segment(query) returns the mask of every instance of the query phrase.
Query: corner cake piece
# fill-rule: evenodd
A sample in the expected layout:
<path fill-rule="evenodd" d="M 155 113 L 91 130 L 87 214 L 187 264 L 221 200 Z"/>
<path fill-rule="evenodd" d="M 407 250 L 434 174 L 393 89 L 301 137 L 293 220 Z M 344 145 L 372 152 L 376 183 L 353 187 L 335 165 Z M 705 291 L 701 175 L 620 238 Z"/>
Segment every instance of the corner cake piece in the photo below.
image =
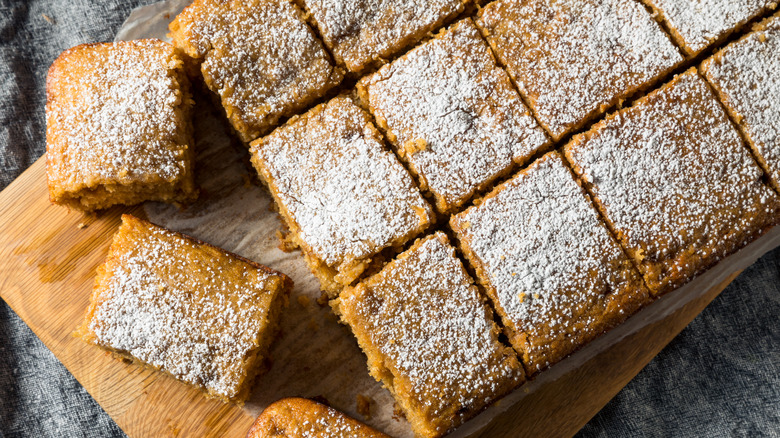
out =
<path fill-rule="evenodd" d="M 532 375 L 557 362 L 624 320 L 650 301 L 650 295 L 636 269 L 599 219 L 597 212 L 557 152 L 551 152 L 532 164 L 510 180 L 498 186 L 478 204 L 451 218 L 450 223 L 460 242 L 460 247 L 476 271 L 478 280 L 487 292 L 501 318 L 511 343 L 521 355 L 527 374 Z"/>
<path fill-rule="evenodd" d="M 350 71 L 358 73 L 384 59 L 388 58 L 423 38 L 426 34 L 441 26 L 447 19 L 461 13 L 467 0 L 297 0 L 304 2 L 324 41 L 339 62 L 345 65 Z"/>
<path fill-rule="evenodd" d="M 251 144 L 252 164 L 269 187 L 281 215 L 291 233 L 292 242 L 302 249 L 306 260 L 324 290 L 333 298 L 345 286 L 353 283 L 374 260 L 383 258 L 381 252 L 388 248 L 399 248 L 427 228 L 433 221 L 432 210 L 415 186 L 411 177 L 394 155 L 384 147 L 380 134 L 372 124 L 369 115 L 347 97 L 339 97 L 320 105 L 299 117 L 295 117 L 266 137 L 257 140 Z"/>
<path fill-rule="evenodd" d="M 241 403 L 249 396 L 252 382 L 263 362 L 270 344 L 274 337 L 282 304 L 293 282 L 285 275 L 215 247 L 128 215 L 123 215 L 121 227 L 115 235 L 106 262 L 99 268 L 89 307 L 83 324 L 78 333 L 83 340 L 165 372 L 182 381 L 199 388 L 213 398 Z"/>
<path fill-rule="evenodd" d="M 170 24 L 171 36 L 176 46 L 199 63 L 206 85 L 219 96 L 228 118 L 241 140 L 247 143 L 266 133 L 283 117 L 287 117 L 306 107 L 340 82 L 343 75 L 342 71 L 333 65 L 327 53 L 304 20 L 302 11 L 287 0 L 195 0 Z"/>
<path fill-rule="evenodd" d="M 389 438 L 388 436 L 332 408 L 308 399 L 296 397 L 290 397 L 274 402 L 265 409 L 253 424 L 248 433 L 247 438 L 269 438 L 274 437 L 297 438 Z"/>
<path fill-rule="evenodd" d="M 547 137 L 530 114 L 504 71 L 497 66 L 489 48 L 470 19 L 465 19 L 376 73 L 362 79 L 358 84 L 359 93 L 403 160 L 407 162 L 423 189 L 432 192 L 439 212 L 450 213 L 468 201 L 476 191 L 484 189 L 497 178 L 507 173 L 517 164 L 521 164 L 537 151 L 549 144 Z"/>
<path fill-rule="evenodd" d="M 477 23 L 542 125 L 556 141 L 637 91 L 646 88 L 682 61 L 682 56 L 645 8 L 632 0 L 497 0 L 481 10 Z"/>
<path fill-rule="evenodd" d="M 758 160 L 770 176 L 775 189 L 780 193 L 780 73 L 780 15 L 776 15 L 755 28 L 754 31 L 737 42 L 731 44 L 703 63 L 702 70 L 706 77 L 714 86 L 721 100 L 732 117 L 741 127 Z"/>
<path fill-rule="evenodd" d="M 659 295 L 674 289 L 749 243 L 780 221 L 780 200 L 762 180 L 763 174 L 711 90 L 693 68 L 641 99 L 633 106 L 607 118 L 585 133 L 574 137 L 564 150 L 575 171 L 585 182 L 608 223 L 640 270 L 653 293 Z"/>
<path fill-rule="evenodd" d="M 46 114 L 47 128 L 47 178 L 51 202 L 86 211 L 107 208 L 116 204 L 134 204 L 149 200 L 172 202 L 189 202 L 197 196 L 193 174 L 194 157 L 190 111 L 193 104 L 182 61 L 170 44 L 151 39 L 126 42 L 81 45 L 63 52 L 52 65 L 48 73 Z"/>
<path fill-rule="evenodd" d="M 370 373 L 391 392 L 402 409 L 416 436 L 425 437 L 439 437 L 450 431 L 523 382 L 524 373 L 512 349 L 498 342 L 498 329 L 487 306 L 443 233 L 439 232 L 418 241 L 409 249 L 375 275 L 353 287 L 347 288 L 332 305 L 344 324 L 349 325 L 366 355 Z"/>
<path fill-rule="evenodd" d="M 674 40 L 682 49 L 687 56 L 693 57 L 709 46 L 725 39 L 732 33 L 738 30 L 747 22 L 753 18 L 769 10 L 777 7 L 777 0 L 641 0 L 653 9 L 660 20 L 664 21 Z"/>

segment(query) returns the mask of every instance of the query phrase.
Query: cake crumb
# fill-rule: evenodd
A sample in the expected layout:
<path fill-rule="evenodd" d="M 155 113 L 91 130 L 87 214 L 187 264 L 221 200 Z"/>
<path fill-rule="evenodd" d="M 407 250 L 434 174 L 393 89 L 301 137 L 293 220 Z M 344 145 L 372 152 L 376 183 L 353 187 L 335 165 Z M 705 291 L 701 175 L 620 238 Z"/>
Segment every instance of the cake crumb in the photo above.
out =
<path fill-rule="evenodd" d="M 56 21 L 51 17 L 46 14 L 41 14 L 42 18 L 47 22 L 52 25 L 56 24 Z"/>
<path fill-rule="evenodd" d="M 375 401 L 371 398 L 362 394 L 358 394 L 356 398 L 356 408 L 357 412 L 367 420 L 371 419 L 371 406 Z"/>
<path fill-rule="evenodd" d="M 308 307 L 310 303 L 310 299 L 309 297 L 304 295 L 301 295 L 297 297 L 297 301 L 300 306 L 304 308 Z"/>
<path fill-rule="evenodd" d="M 286 253 L 292 252 L 298 248 L 298 245 L 291 239 L 291 235 L 289 231 L 286 232 L 281 230 L 277 230 L 275 234 L 279 241 L 278 249 Z"/>
<path fill-rule="evenodd" d="M 328 295 L 326 292 L 322 291 L 320 297 L 316 300 L 317 304 L 321 307 L 326 307 L 328 304 Z"/>

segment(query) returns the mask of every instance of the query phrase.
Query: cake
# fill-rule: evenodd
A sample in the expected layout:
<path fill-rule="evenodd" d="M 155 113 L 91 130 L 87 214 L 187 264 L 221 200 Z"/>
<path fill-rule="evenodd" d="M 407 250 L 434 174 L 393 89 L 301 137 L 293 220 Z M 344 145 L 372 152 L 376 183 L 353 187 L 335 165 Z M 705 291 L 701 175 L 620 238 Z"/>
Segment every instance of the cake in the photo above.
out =
<path fill-rule="evenodd" d="M 389 438 L 388 436 L 352 418 L 341 412 L 317 402 L 308 399 L 296 397 L 289 397 L 277 401 L 268 406 L 255 421 L 247 434 L 247 438 L 270 438 L 274 437 L 295 438 Z"/>
<path fill-rule="evenodd" d="M 433 194 L 438 212 L 450 213 L 468 201 L 476 191 L 483 190 L 499 177 L 526 161 L 536 152 L 549 144 L 547 137 L 530 114 L 505 72 L 497 66 L 490 50 L 471 20 L 467 18 L 373 74 L 362 79 L 357 86 L 361 97 L 393 144 L 394 148 L 418 179 L 421 187 Z"/>
<path fill-rule="evenodd" d="M 372 123 L 369 115 L 346 96 L 340 96 L 288 121 L 285 125 L 251 144 L 252 163 L 269 188 L 284 222 L 291 232 L 292 243 L 301 248 L 312 272 L 320 281 L 322 290 L 334 298 L 342 288 L 353 283 L 372 264 L 382 260 L 384 250 L 398 249 L 419 234 L 433 222 L 432 210 L 414 184 L 412 178 L 392 152 L 385 148 L 380 134 Z"/>
<path fill-rule="evenodd" d="M 196 0 L 170 23 L 171 36 L 175 45 L 186 53 L 200 68 L 205 84 L 218 96 L 232 126 L 242 141 L 247 143 L 268 132 L 284 117 L 288 117 L 305 108 L 341 82 L 343 72 L 333 64 L 325 49 L 304 20 L 302 11 L 288 0 Z"/>
<path fill-rule="evenodd" d="M 636 92 L 647 88 L 682 61 L 682 57 L 668 37 L 640 3 L 629 0 L 498 0 L 489 4 L 480 11 L 477 22 L 483 33 L 540 123 L 552 136 L 555 141 L 580 128 L 587 122 Z"/>
<path fill-rule="evenodd" d="M 660 295 L 683 285 L 695 276 L 752 241 L 777 223 L 780 218 L 780 200 L 764 182 L 762 172 L 710 88 L 693 68 L 637 101 L 635 105 L 610 116 L 585 133 L 575 136 L 565 148 L 566 157 L 591 193 L 610 227 L 641 271 L 648 286 L 655 295 Z"/>
<path fill-rule="evenodd" d="M 701 70 L 715 89 L 719 97 L 732 117 L 739 125 L 759 162 L 770 177 L 775 190 L 780 191 L 780 74 L 780 15 L 776 15 L 757 26 L 754 31 L 738 41 L 731 44 L 703 63 Z"/>
<path fill-rule="evenodd" d="M 298 0 L 304 2 L 325 43 L 335 58 L 351 72 L 359 73 L 372 66 L 391 57 L 407 47 L 417 42 L 430 32 L 441 26 L 445 21 L 461 12 L 468 0 L 368 0 L 359 2 L 346 0 Z"/>
<path fill-rule="evenodd" d="M 747 22 L 753 18 L 769 10 L 777 7 L 777 0 L 641 0 L 653 9 L 657 16 L 667 27 L 674 40 L 687 56 L 695 56 L 711 45 L 726 39 L 729 35 L 738 30 Z"/>
<path fill-rule="evenodd" d="M 639 273 L 600 220 L 596 210 L 557 152 L 550 152 L 485 196 L 478 204 L 451 218 L 450 225 L 457 237 L 462 251 L 476 272 L 477 279 L 487 293 L 502 321 L 511 344 L 521 356 L 527 375 L 533 375 L 557 362 L 624 320 L 650 301 L 650 295 Z"/>
<path fill-rule="evenodd" d="M 186 236 L 170 231 L 129 215 L 122 215 L 122 224 L 114 237 L 106 262 L 99 268 L 89 307 L 78 335 L 85 341 L 170 375 L 205 392 L 208 396 L 225 401 L 242 403 L 249 395 L 255 375 L 262 368 L 269 346 L 276 333 L 280 311 L 293 282 L 288 277 L 263 266 Z"/>
<path fill-rule="evenodd" d="M 116 204 L 136 204 L 148 200 L 183 203 L 193 200 L 197 195 L 193 174 L 194 155 L 190 111 L 193 104 L 182 60 L 171 45 L 158 40 L 137 40 L 139 41 L 81 45 L 63 52 L 54 62 L 48 72 L 46 114 L 47 180 L 51 202 L 85 211 L 104 209 Z"/>
<path fill-rule="evenodd" d="M 524 373 L 513 351 L 498 341 L 499 329 L 493 321 L 492 314 L 443 233 L 438 232 L 421 239 L 377 273 L 353 287 L 346 288 L 332 304 L 344 324 L 349 326 L 368 359 L 369 372 L 391 392 L 410 424 L 416 437 L 439 437 L 450 431 L 523 382 Z"/>

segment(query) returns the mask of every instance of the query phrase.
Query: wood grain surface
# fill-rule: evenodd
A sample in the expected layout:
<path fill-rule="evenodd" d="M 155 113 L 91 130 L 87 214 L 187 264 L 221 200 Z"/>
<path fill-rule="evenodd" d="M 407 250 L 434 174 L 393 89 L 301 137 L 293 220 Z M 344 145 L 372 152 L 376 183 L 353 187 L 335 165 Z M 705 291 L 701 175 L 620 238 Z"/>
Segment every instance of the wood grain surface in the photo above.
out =
<path fill-rule="evenodd" d="M 79 324 L 87 305 L 97 266 L 104 261 L 113 234 L 119 225 L 121 213 L 129 212 L 143 217 L 142 208 L 114 208 L 93 218 L 86 218 L 77 212 L 50 205 L 45 184 L 45 158 L 41 158 L 0 194 L 0 295 L 130 437 L 192 436 L 201 437 L 243 437 L 254 419 L 240 407 L 207 399 L 197 390 L 188 387 L 161 373 L 126 363 L 73 337 L 73 332 Z M 539 388 L 497 417 L 478 435 L 488 437 L 546 436 L 572 436 L 625 385 L 735 277 L 735 273 L 725 281 L 664 319 L 646 327 L 592 358 L 576 369 Z"/>

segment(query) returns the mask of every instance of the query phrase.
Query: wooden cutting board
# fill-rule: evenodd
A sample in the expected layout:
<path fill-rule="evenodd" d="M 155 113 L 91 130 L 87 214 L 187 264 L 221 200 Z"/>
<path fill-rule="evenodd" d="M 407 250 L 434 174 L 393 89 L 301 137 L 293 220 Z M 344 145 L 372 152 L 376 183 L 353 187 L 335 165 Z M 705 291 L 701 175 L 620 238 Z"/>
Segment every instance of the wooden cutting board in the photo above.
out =
<path fill-rule="evenodd" d="M 200 393 L 160 373 L 126 363 L 78 340 L 71 335 L 80 322 L 88 301 L 97 266 L 104 260 L 113 234 L 118 226 L 120 213 L 129 212 L 143 217 L 142 208 L 114 208 L 88 221 L 79 213 L 49 204 L 45 182 L 45 158 L 41 158 L 0 194 L 0 295 L 130 437 L 192 436 L 201 437 L 244 437 L 254 418 L 242 408 L 206 399 Z M 498 416 L 479 435 L 487 437 L 548 436 L 572 436 L 624 386 L 677 334 L 739 274 L 735 272 L 723 282 L 660 321 L 645 327 L 592 358 L 579 367 L 544 385 Z"/>

